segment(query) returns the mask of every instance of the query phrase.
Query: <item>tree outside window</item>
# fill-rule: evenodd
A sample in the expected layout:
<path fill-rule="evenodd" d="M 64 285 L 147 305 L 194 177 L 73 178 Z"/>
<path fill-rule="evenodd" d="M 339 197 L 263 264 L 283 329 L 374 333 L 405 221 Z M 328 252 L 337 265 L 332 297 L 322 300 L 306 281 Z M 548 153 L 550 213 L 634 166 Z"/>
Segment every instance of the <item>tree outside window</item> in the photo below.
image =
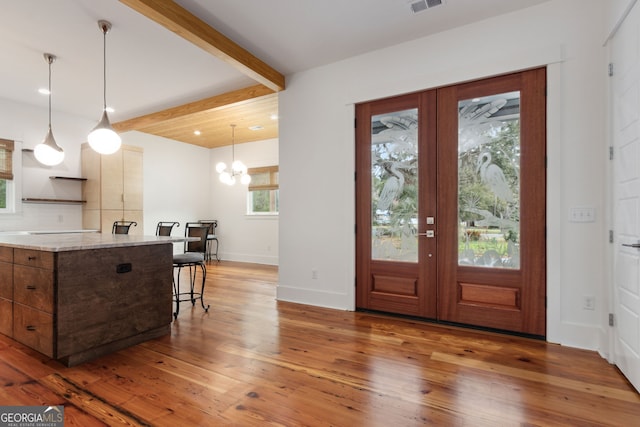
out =
<path fill-rule="evenodd" d="M 278 166 L 266 166 L 268 167 L 249 168 L 248 173 L 251 177 L 251 182 L 248 188 L 248 202 L 247 213 L 256 215 L 265 214 L 277 214 L 279 210 Z"/>

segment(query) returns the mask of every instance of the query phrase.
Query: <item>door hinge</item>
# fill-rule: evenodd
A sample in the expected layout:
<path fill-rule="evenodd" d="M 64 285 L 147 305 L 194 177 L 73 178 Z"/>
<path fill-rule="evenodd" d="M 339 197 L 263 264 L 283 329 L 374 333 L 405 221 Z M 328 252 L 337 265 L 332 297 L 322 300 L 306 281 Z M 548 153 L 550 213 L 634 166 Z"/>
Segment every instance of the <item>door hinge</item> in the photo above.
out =
<path fill-rule="evenodd" d="M 354 128 L 357 128 L 357 118 L 354 118 Z"/>
<path fill-rule="evenodd" d="M 608 74 L 609 76 L 613 76 L 614 74 L 614 68 L 613 63 L 609 63 L 608 66 Z"/>
<path fill-rule="evenodd" d="M 608 318 L 608 322 L 610 327 L 613 327 L 615 323 L 614 320 L 614 315 L 613 313 L 609 313 Z"/>
<path fill-rule="evenodd" d="M 609 243 L 614 243 L 614 234 L 613 230 L 609 230 Z"/>
<path fill-rule="evenodd" d="M 609 160 L 613 160 L 614 156 L 614 150 L 613 146 L 609 146 Z"/>

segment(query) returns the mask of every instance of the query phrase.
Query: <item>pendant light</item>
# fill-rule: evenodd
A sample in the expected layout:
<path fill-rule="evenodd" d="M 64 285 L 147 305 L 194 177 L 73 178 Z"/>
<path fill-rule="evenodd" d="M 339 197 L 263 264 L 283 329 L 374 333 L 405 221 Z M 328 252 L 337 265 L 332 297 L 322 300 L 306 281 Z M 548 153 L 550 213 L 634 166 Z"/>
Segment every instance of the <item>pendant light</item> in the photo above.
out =
<path fill-rule="evenodd" d="M 236 176 L 240 176 L 240 183 L 247 185 L 251 182 L 251 177 L 247 172 L 247 167 L 240 161 L 235 161 L 235 124 L 231 124 L 232 132 L 232 159 L 231 170 L 227 172 L 227 165 L 223 162 L 219 162 L 216 166 L 216 171 L 220 174 L 219 177 L 220 181 L 228 185 L 233 185 L 236 181 Z"/>
<path fill-rule="evenodd" d="M 56 56 L 45 52 L 43 56 L 49 67 L 48 94 L 48 115 L 49 120 L 48 131 L 43 141 L 34 147 L 34 155 L 37 161 L 47 166 L 54 166 L 60 164 L 64 159 L 65 154 L 63 150 L 56 142 L 52 132 L 51 119 L 51 65 L 56 60 Z"/>
<path fill-rule="evenodd" d="M 95 151 L 101 154 L 111 154 L 117 152 L 121 145 L 121 138 L 114 130 L 111 125 L 107 114 L 106 93 L 106 36 L 112 26 L 108 21 L 100 20 L 98 25 L 103 35 L 103 111 L 101 119 L 93 130 L 88 134 L 88 143 Z"/>

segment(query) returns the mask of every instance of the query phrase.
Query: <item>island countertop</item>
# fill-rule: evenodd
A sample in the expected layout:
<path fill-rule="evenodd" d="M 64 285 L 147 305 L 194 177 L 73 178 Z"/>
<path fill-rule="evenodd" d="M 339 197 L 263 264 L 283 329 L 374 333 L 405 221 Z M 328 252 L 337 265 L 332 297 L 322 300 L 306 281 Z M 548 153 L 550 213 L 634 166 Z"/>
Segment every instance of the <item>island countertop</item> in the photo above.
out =
<path fill-rule="evenodd" d="M 0 246 L 15 248 L 55 252 L 94 249 L 139 246 L 162 244 L 185 241 L 185 237 L 161 236 L 150 236 L 92 233 L 55 233 L 51 234 L 14 234 L 0 235 Z"/>

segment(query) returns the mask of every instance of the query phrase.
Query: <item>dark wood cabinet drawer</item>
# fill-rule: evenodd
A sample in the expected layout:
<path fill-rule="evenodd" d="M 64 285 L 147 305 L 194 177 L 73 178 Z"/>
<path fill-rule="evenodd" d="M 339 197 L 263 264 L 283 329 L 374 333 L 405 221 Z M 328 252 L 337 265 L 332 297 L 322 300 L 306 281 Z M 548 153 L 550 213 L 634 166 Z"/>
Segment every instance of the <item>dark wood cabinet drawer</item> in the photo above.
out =
<path fill-rule="evenodd" d="M 53 270 L 54 266 L 54 253 L 52 252 L 23 249 L 16 249 L 14 251 L 14 264 L 18 264 L 23 265 L 40 268 Z"/>
<path fill-rule="evenodd" d="M 13 288 L 13 301 L 53 314 L 54 302 L 54 277 L 53 270 L 49 270 L 18 265 L 14 265 L 13 273 L 14 275 Z"/>
<path fill-rule="evenodd" d="M 50 357 L 54 357 L 53 346 L 53 317 L 52 315 L 18 303 L 13 303 L 13 318 L 14 322 L 13 333 L 13 338 L 18 341 Z"/>
<path fill-rule="evenodd" d="M 13 265 L 9 263 L 0 261 L 0 297 L 5 298 L 11 300 L 13 299 Z"/>
<path fill-rule="evenodd" d="M 13 302 L 4 298 L 0 298 L 0 333 L 8 336 L 13 338 Z"/>
<path fill-rule="evenodd" d="M 13 248 L 5 247 L 0 247 L 0 261 L 11 263 L 13 262 Z"/>

